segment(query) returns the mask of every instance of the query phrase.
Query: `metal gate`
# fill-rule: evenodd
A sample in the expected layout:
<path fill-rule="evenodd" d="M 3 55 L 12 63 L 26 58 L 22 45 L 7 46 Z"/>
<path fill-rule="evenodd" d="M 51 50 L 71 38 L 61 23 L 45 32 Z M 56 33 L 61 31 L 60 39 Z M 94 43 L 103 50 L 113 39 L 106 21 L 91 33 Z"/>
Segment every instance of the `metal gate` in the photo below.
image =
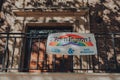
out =
<path fill-rule="evenodd" d="M 72 67 L 72 56 L 68 56 L 56 55 L 50 55 L 46 54 L 46 42 L 48 35 L 48 34 L 52 33 L 67 32 L 72 32 L 72 27 L 66 27 L 59 26 L 55 27 L 48 27 L 50 28 L 39 27 L 34 29 L 32 28 L 28 29 L 28 33 L 30 33 L 31 34 L 29 39 L 29 36 L 26 40 L 27 49 L 25 55 L 26 53 L 25 57 L 26 57 L 24 61 L 25 61 L 24 66 L 24 70 L 25 68 L 28 69 L 24 71 L 35 72 L 71 72 L 73 70 Z"/>
<path fill-rule="evenodd" d="M 26 33 L 0 33 L 0 40 L 4 40 L 4 43 L 0 43 L 0 66 L 1 72 L 5 72 L 22 71 L 35 72 L 33 71 L 42 72 L 73 72 L 77 73 L 86 72 L 93 72 L 91 73 L 97 72 L 101 73 L 102 72 L 108 73 L 115 72 L 113 73 L 120 72 L 120 33 L 95 33 L 95 37 L 97 42 L 97 46 L 98 54 L 96 55 L 90 56 L 81 56 L 83 55 L 78 56 L 74 56 L 58 55 L 47 55 L 45 52 L 45 43 L 48 32 L 50 33 L 54 31 L 56 32 L 67 31 L 72 31 L 68 29 L 49 30 L 42 29 L 41 31 L 39 30 L 31 30 L 29 33 L 29 31 Z M 16 53 L 16 48 L 20 49 L 19 50 L 19 54 L 17 56 Z M 19 40 L 21 41 L 19 45 L 17 43 L 17 39 L 21 39 Z M 11 39 L 13 42 L 12 46 L 10 46 L 12 42 L 11 43 Z M 32 53 L 33 55 L 33 56 L 31 55 Z M 26 39 L 26 43 L 25 41 Z"/>

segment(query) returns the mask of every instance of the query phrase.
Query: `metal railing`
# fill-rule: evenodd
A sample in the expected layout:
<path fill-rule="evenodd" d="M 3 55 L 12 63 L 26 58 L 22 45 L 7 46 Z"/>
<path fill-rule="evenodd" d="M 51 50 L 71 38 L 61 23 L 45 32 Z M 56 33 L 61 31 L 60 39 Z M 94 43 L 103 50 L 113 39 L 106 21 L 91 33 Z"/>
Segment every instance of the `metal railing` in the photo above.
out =
<path fill-rule="evenodd" d="M 1 72 L 12 72 L 16 71 L 21 72 L 44 72 L 73 72 L 77 73 L 86 72 L 90 72 L 95 73 L 93 72 L 106 73 L 115 73 L 120 72 L 120 33 L 95 33 L 96 42 L 97 46 L 97 51 L 98 51 L 97 55 L 93 55 L 81 56 L 83 55 L 77 56 L 58 55 L 52 55 L 46 54 L 45 48 L 46 40 L 45 42 L 47 35 L 45 34 L 39 33 L 35 34 L 27 33 L 0 33 L 0 68 Z"/>

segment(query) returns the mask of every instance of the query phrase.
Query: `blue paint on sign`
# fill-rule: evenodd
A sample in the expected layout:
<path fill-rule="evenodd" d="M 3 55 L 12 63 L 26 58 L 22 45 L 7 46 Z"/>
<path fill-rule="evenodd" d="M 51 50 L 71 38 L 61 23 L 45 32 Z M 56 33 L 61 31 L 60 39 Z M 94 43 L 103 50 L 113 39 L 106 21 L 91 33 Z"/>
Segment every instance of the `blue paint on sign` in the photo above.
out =
<path fill-rule="evenodd" d="M 54 48 L 52 48 L 51 51 L 53 52 L 60 53 L 61 52 L 60 49 Z"/>
<path fill-rule="evenodd" d="M 88 47 L 86 50 L 85 48 L 82 52 L 81 50 L 80 53 L 94 53 L 94 51 L 91 51 Z"/>
<path fill-rule="evenodd" d="M 70 48 L 69 47 L 68 54 L 73 54 L 74 53 L 74 49 Z"/>

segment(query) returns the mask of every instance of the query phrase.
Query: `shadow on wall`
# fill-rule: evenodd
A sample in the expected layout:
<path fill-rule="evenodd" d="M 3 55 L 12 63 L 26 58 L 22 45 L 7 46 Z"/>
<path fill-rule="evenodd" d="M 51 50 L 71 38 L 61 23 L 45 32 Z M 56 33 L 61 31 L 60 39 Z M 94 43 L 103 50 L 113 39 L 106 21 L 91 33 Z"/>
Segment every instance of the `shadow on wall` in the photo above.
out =
<path fill-rule="evenodd" d="M 112 35 L 98 35 L 98 37 L 96 37 L 97 44 L 98 54 L 94 56 L 88 56 L 89 60 L 90 61 L 91 58 L 92 60 L 91 59 L 92 63 L 92 66 L 91 63 L 86 60 L 87 58 L 87 56 L 82 56 L 82 58 L 83 62 L 81 63 L 80 61 L 75 63 L 75 65 L 80 66 L 78 65 L 82 64 L 83 68 L 87 68 L 87 66 L 92 67 L 94 72 L 120 72 L 120 68 L 119 70 L 120 64 L 120 39 L 119 35 L 113 39 Z M 109 32 L 113 33 L 120 32 L 120 1 L 118 0 L 90 0 L 89 3 L 90 1 L 89 5 L 90 9 L 90 31 L 93 33 L 111 33 Z M 80 57 L 76 57 L 79 59 L 80 59 Z"/>
<path fill-rule="evenodd" d="M 119 27 L 120 23 L 120 1 L 118 0 L 100 0 L 95 2 L 95 0 L 92 1 L 94 2 L 90 2 L 89 7 L 90 5 L 90 28 L 92 33 L 107 33 L 111 32 L 113 33 L 120 32 L 120 25 Z M 94 58 L 92 58 L 96 61 L 94 62 L 95 68 L 99 68 L 105 70 L 105 72 L 118 72 L 116 71 L 115 70 L 116 66 L 117 68 L 120 67 L 119 65 L 120 65 L 119 61 L 120 57 L 119 55 L 120 53 L 119 54 L 120 48 L 120 41 L 119 43 L 120 38 L 118 37 L 114 38 L 115 42 L 113 42 L 113 40 L 111 36 L 112 35 L 106 35 L 108 36 L 96 38 L 98 45 L 97 43 L 98 47 L 98 55 L 94 56 Z M 119 73 L 120 71 L 120 70 L 118 71 Z M 116 45 L 113 45 L 114 44 Z"/>
<path fill-rule="evenodd" d="M 95 3 L 93 3 L 91 2 L 89 6 L 90 6 L 90 21 L 91 27 L 90 25 L 91 29 L 91 32 L 95 33 L 98 32 L 119 32 L 120 30 L 120 26 L 119 28 L 120 22 L 120 14 L 119 16 L 120 12 L 120 1 L 118 0 L 101 0 Z"/>
<path fill-rule="evenodd" d="M 119 28 L 120 22 L 120 1 L 118 0 L 91 0 L 89 1 L 90 13 L 90 28 L 92 33 L 100 33 L 104 32 L 102 33 L 115 32 L 119 32 L 120 30 L 120 26 Z M 96 38 L 97 42 L 98 46 L 99 44 L 98 49 L 98 55 L 92 56 L 93 60 L 94 60 L 93 64 L 95 65 L 91 67 L 94 67 L 96 69 L 103 69 L 104 72 L 110 72 L 108 71 L 114 72 L 114 70 L 116 67 L 116 62 L 118 67 L 120 66 L 120 39 L 119 37 L 115 39 L 115 46 L 113 49 L 112 39 L 110 35 L 106 37 L 101 37 L 97 39 Z M 10 22 L 5 21 L 5 17 L 1 18 L 0 25 L 0 32 L 6 32 L 6 28 L 9 23 Z M 5 3 L 4 12 L 9 14 L 10 15 L 12 14 L 8 12 L 11 12 L 11 9 L 7 7 L 10 7 L 5 5 L 8 5 L 6 4 Z M 86 64 L 89 64 L 87 60 L 86 62 L 86 57 L 81 57 L 84 59 L 82 59 L 83 61 L 83 65 L 82 63 L 83 67 L 89 66 Z M 32 4 L 34 6 L 39 5 L 35 3 L 37 2 L 34 3 L 30 3 L 27 5 Z M 0 39 L 1 43 L 5 43 L 5 41 L 4 39 Z M 79 66 L 80 66 L 80 63 L 82 62 L 76 62 L 75 64 Z M 81 25 L 78 29 L 83 29 Z M 114 48 L 117 52 L 118 51 L 115 55 L 114 50 Z M 0 47 L 1 47 L 5 44 L 1 44 Z M 27 0 L 30 1 L 32 2 L 32 0 Z M 68 4 L 72 4 L 71 2 Z M 18 22 L 19 24 L 19 21 L 15 21 Z M 76 1 L 78 0 L 74 0 Z M 47 4 L 49 4 L 48 2 Z M 96 70 L 95 72 L 97 72 Z"/>

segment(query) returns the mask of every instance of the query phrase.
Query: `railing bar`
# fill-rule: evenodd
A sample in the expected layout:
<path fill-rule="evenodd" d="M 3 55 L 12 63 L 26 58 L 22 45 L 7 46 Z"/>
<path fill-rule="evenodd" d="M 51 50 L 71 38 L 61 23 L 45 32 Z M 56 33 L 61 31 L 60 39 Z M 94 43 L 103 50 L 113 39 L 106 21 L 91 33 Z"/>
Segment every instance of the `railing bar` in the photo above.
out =
<path fill-rule="evenodd" d="M 104 34 L 108 35 L 112 35 L 112 34 L 116 35 L 120 34 L 120 32 L 113 32 L 105 33 L 107 32 L 103 32 L 99 33 L 93 33 L 96 35 L 106 35 Z M 35 34 L 41 34 L 41 33 L 8 33 L 10 35 L 14 34 L 15 35 L 19 35 L 17 34 L 22 35 L 28 35 L 32 34 L 30 35 Z M 0 34 L 6 34 L 6 35 L 8 34 L 5 32 L 0 32 Z M 43 34 L 45 33 L 42 33 L 42 35 Z"/>
<path fill-rule="evenodd" d="M 27 37 L 27 38 L 34 38 L 37 39 L 37 38 L 40 38 L 40 37 L 35 36 L 35 37 L 32 36 L 26 36 L 26 37 L 17 37 L 17 36 L 11 37 L 10 35 L 9 38 L 26 38 Z M 7 36 L 0 36 L 0 38 L 6 38 Z M 41 38 L 44 38 L 45 36 L 41 36 Z M 46 37 L 47 37 L 47 36 Z"/>
<path fill-rule="evenodd" d="M 18 68 L 4 68 L 2 69 L 13 70 L 18 70 Z M 94 70 L 92 69 L 73 69 L 76 70 Z M 28 68 L 24 68 L 24 70 L 28 70 Z M 98 70 L 105 70 L 103 69 L 95 69 Z M 32 68 L 29 70 L 35 70 L 37 69 L 32 69 Z M 39 69 L 42 70 L 47 70 L 45 69 Z M 55 69 L 49 69 L 52 70 L 57 70 Z"/>
<path fill-rule="evenodd" d="M 98 54 L 96 56 L 98 58 L 97 63 L 98 61 L 98 69 L 102 69 L 100 68 L 100 64 L 99 60 L 100 62 L 99 57 L 100 59 L 100 53 L 98 51 Z M 98 42 L 97 47 L 100 45 Z M 95 66 L 94 65 L 94 70 L 96 70 Z M 94 64 L 95 64 L 95 63 L 94 62 Z M 95 56 L 94 56 L 94 57 L 95 57 Z"/>
<path fill-rule="evenodd" d="M 114 52 L 114 56 L 113 56 L 115 61 L 116 67 L 116 72 L 118 69 L 118 73 L 120 70 L 117 63 L 117 56 L 115 48 L 115 36 L 116 35 L 112 34 L 112 43 Z"/>
<path fill-rule="evenodd" d="M 14 38 L 15 42 L 14 40 L 13 47 L 12 57 L 11 68 L 13 67 L 13 66 L 14 54 L 16 42 L 16 38 Z"/>
<path fill-rule="evenodd" d="M 56 56 L 57 55 L 53 54 L 53 62 L 52 60 L 53 67 L 52 71 L 55 72 L 56 68 Z"/>
<path fill-rule="evenodd" d="M 4 67 L 8 67 L 8 63 L 9 63 L 9 57 L 6 57 L 9 56 L 9 52 L 7 53 L 8 50 L 8 40 L 9 40 L 9 33 L 7 33 L 7 37 L 6 37 L 6 45 L 5 45 L 5 50 L 4 50 L 3 66 L 2 66 L 2 70 Z M 7 72 L 7 69 L 4 71 Z M 7 62 L 5 62 L 6 60 Z M 5 64 L 5 63 L 7 63 Z M 6 66 L 5 66 L 6 65 Z"/>
<path fill-rule="evenodd" d="M 49 70 L 48 62 L 48 58 L 49 56 L 46 51 L 46 48 L 44 54 L 44 60 L 46 61 L 43 61 L 43 65 L 44 63 L 43 68 L 44 66 L 46 70 Z M 45 49 L 47 46 L 47 42 L 45 42 Z"/>
<path fill-rule="evenodd" d="M 80 54 L 80 61 L 79 59 L 80 65 L 80 69 L 82 69 L 82 56 Z"/>
<path fill-rule="evenodd" d="M 109 35 L 105 35 L 104 41 L 105 43 L 105 49 L 106 57 L 105 64 L 105 68 L 108 72 L 109 68 L 109 64 L 107 56 L 107 50 L 108 50 L 107 46 L 107 42 L 106 42 L 108 38 L 106 37 Z"/>
<path fill-rule="evenodd" d="M 19 65 L 18 70 L 21 71 L 23 70 L 23 61 L 24 63 L 23 59 L 23 55 L 21 54 L 24 54 L 24 49 L 23 45 L 25 44 L 21 43 L 24 41 L 24 38 L 21 38 L 21 42 L 20 46 L 21 44 L 20 49 L 20 57 L 18 67 Z"/>
<path fill-rule="evenodd" d="M 89 58 L 88 62 L 89 61 L 88 65 L 89 63 L 89 67 L 91 70 L 91 56 L 90 55 L 88 56 Z"/>
<path fill-rule="evenodd" d="M 61 72 L 63 72 L 67 69 L 64 68 L 66 68 L 65 65 L 65 55 L 62 55 L 62 60 L 60 64 L 61 64 L 60 69 Z"/>
<path fill-rule="evenodd" d="M 6 56 L 7 44 L 9 43 L 6 42 L 3 54 L 2 67 L 2 71 L 3 71 L 5 67 L 5 62 Z"/>
<path fill-rule="evenodd" d="M 28 49 L 28 56 L 29 54 L 28 59 L 28 65 L 27 63 L 28 67 L 28 71 L 30 67 L 30 64 L 31 55 L 32 47 L 32 39 L 31 37 L 29 43 L 30 45 Z"/>
<path fill-rule="evenodd" d="M 71 61 L 70 64 L 70 72 L 73 72 L 73 60 L 73 55 L 70 55 L 70 59 L 72 59 L 72 60 L 69 61 Z"/>
<path fill-rule="evenodd" d="M 40 47 L 40 41 L 41 43 L 40 38 L 38 38 L 38 42 L 39 46 L 38 44 L 37 55 L 37 71 L 38 69 L 39 64 L 38 66 L 39 63 L 39 58 L 40 54 L 39 51 L 41 50 Z"/>
<path fill-rule="evenodd" d="M 89 56 L 90 55 L 86 56 L 86 60 L 87 66 L 87 73 L 89 69 Z"/>
<path fill-rule="evenodd" d="M 93 72 L 95 72 L 95 64 L 94 59 L 95 55 L 92 55 L 92 65 L 93 69 L 92 67 Z"/>

